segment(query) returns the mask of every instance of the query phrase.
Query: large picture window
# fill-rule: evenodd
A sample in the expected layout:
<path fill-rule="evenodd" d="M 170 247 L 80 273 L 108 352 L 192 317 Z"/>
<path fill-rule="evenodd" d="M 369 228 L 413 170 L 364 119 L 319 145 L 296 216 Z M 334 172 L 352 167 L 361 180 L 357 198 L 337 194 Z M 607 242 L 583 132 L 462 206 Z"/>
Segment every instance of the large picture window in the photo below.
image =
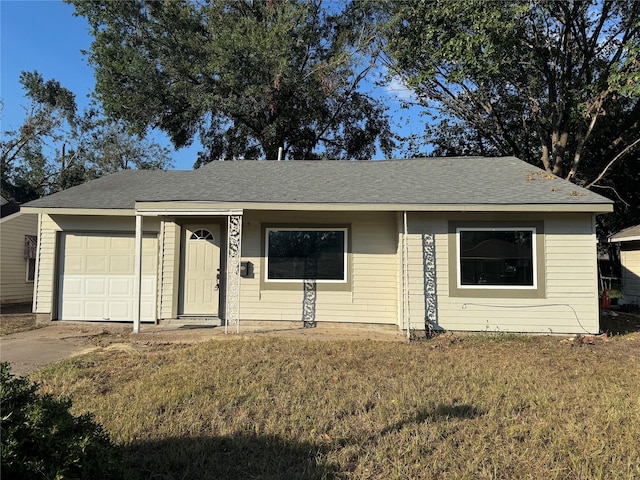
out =
<path fill-rule="evenodd" d="M 320 283 L 347 283 L 347 228 L 267 228 L 265 243 L 266 270 L 265 281 L 285 282 L 309 280 L 314 280 Z"/>
<path fill-rule="evenodd" d="M 536 228 L 518 227 L 520 228 L 456 228 L 458 288 L 485 289 L 537 289 Z"/>

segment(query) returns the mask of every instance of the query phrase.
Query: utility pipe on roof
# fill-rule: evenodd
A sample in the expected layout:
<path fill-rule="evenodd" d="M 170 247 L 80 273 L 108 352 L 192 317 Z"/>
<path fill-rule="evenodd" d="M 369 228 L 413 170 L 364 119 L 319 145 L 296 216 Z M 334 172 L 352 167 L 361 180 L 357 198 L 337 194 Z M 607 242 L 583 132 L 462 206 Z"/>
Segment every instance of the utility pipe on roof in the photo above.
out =
<path fill-rule="evenodd" d="M 277 160 L 280 161 L 282 160 L 283 151 L 283 147 L 279 147 L 278 152 L 278 156 Z"/>

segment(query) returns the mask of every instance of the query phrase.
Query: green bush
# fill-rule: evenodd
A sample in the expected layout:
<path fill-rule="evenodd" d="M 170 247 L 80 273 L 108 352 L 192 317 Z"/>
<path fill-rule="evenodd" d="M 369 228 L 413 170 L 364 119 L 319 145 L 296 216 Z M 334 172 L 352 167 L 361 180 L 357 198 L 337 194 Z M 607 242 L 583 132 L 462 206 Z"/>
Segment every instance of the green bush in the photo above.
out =
<path fill-rule="evenodd" d="M 122 477 L 122 471 L 119 452 L 101 426 L 93 421 L 91 415 L 74 416 L 69 412 L 72 402 L 67 399 L 59 400 L 50 395 L 37 393 L 38 386 L 27 379 L 10 374 L 9 363 L 0 363 L 0 408 L 1 476 L 3 480 L 18 479 L 113 479 Z"/>

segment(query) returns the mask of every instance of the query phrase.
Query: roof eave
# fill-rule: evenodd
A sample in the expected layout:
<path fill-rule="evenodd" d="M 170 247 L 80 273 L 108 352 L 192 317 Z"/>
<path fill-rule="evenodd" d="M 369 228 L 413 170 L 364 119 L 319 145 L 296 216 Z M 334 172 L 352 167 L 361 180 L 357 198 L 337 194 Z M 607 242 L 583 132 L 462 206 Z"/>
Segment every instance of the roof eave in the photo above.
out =
<path fill-rule="evenodd" d="M 613 211 L 613 204 L 605 204 L 580 203 L 572 204 L 412 204 L 396 203 L 392 204 L 362 203 L 315 203 L 255 202 L 213 202 L 165 201 L 153 202 L 136 202 L 135 207 L 130 209 L 114 208 L 42 207 L 22 207 L 23 213 L 32 214 L 73 215 L 118 216 L 133 216 L 137 214 L 156 215 L 201 214 L 205 215 L 209 212 L 218 211 L 232 214 L 246 210 L 323 211 L 324 210 L 341 211 L 396 211 L 419 212 L 530 212 L 553 213 L 609 213 Z"/>
<path fill-rule="evenodd" d="M 135 210 L 133 209 L 84 208 L 74 207 L 22 207 L 21 209 L 24 213 L 35 214 L 62 215 L 84 215 L 107 216 L 135 216 Z"/>

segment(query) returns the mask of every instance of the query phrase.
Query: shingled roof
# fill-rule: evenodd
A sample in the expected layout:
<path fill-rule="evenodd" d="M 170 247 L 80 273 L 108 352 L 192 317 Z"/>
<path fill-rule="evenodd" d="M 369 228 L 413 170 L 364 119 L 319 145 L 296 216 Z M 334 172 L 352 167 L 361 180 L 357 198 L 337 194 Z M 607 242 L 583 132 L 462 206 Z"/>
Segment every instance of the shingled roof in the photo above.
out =
<path fill-rule="evenodd" d="M 308 204 L 405 205 L 423 206 L 444 205 L 516 205 L 555 204 L 610 205 L 610 200 L 545 172 L 514 157 L 443 157 L 402 160 L 368 161 L 243 161 L 213 162 L 195 171 L 124 171 L 30 202 L 26 207 L 85 209 L 133 209 L 136 202 L 186 201 L 237 204 L 249 203 Z"/>
<path fill-rule="evenodd" d="M 640 240 L 640 224 L 635 226 L 629 227 L 611 236 L 609 239 L 610 242 L 623 242 Z"/>

